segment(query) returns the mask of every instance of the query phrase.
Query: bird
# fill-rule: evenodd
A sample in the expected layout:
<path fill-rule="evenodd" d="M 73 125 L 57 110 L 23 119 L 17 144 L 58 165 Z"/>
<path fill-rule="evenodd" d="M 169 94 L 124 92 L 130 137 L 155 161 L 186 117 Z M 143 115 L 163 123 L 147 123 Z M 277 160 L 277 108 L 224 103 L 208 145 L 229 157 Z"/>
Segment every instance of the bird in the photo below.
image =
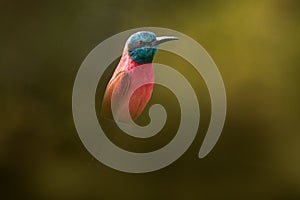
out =
<path fill-rule="evenodd" d="M 125 122 L 129 121 L 130 116 L 132 120 L 136 120 L 141 114 L 152 96 L 154 84 L 154 72 L 152 64 L 153 59 L 158 50 L 158 45 L 170 41 L 180 39 L 173 36 L 156 36 L 155 33 L 148 31 L 140 31 L 131 35 L 127 40 L 120 60 L 111 78 L 106 87 L 102 101 L 101 115 L 105 118 Z M 113 95 L 116 95 L 117 106 L 113 116 L 112 112 L 112 101 Z M 139 86 L 135 91 L 130 91 L 137 83 L 141 79 L 149 83 Z M 129 108 L 126 107 L 126 98 L 129 99 Z M 129 116 L 126 114 L 124 109 L 129 109 Z M 132 95 L 129 98 L 128 95 Z"/>

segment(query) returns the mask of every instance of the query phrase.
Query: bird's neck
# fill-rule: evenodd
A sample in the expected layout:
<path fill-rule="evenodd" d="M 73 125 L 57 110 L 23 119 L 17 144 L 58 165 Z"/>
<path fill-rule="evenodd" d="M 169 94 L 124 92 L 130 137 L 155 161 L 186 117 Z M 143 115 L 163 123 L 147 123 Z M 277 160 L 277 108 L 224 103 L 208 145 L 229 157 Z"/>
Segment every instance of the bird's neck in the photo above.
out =
<path fill-rule="evenodd" d="M 135 68 L 140 66 L 144 68 L 147 73 L 152 77 L 154 72 L 153 71 L 152 63 L 140 63 L 136 62 L 132 59 L 128 53 L 128 51 L 124 51 L 119 63 L 114 73 L 112 78 L 114 78 L 118 73 L 123 71 L 127 72 Z"/>
<path fill-rule="evenodd" d="M 130 70 L 141 65 L 151 65 L 152 68 L 152 64 L 151 62 L 145 63 L 140 63 L 133 60 L 130 56 L 128 52 L 129 51 L 124 51 L 117 68 L 119 72 L 120 71 Z"/>

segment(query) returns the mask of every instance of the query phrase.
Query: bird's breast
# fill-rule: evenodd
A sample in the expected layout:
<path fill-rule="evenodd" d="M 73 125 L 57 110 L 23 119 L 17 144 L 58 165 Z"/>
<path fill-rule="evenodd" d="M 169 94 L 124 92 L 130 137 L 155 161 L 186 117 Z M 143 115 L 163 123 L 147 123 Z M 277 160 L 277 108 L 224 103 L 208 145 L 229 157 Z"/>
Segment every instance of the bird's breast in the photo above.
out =
<path fill-rule="evenodd" d="M 131 94 L 129 104 L 129 110 L 132 118 L 134 119 L 136 118 L 142 113 L 150 99 L 152 95 L 154 83 L 154 72 L 152 66 L 152 64 L 148 63 L 150 64 L 145 64 L 132 69 L 128 72 L 131 78 L 131 81 L 129 89 L 129 93 Z"/>
<path fill-rule="evenodd" d="M 117 120 L 126 122 L 128 119 L 128 108 L 132 119 L 136 119 L 142 113 L 150 99 L 152 95 L 154 83 L 154 73 L 151 62 L 147 64 L 137 65 L 133 67 L 131 66 L 118 66 L 113 76 L 106 89 L 103 100 L 102 105 L 102 112 L 103 116 L 109 118 L 113 118 L 111 109 L 112 103 L 117 106 L 114 107 L 115 111 L 115 116 Z"/>

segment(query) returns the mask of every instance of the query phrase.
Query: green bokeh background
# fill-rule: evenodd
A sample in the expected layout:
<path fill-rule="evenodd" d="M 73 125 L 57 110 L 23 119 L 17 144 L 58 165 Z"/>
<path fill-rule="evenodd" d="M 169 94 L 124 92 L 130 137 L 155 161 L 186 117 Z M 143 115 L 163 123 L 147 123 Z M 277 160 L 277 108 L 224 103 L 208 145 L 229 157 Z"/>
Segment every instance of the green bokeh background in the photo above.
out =
<path fill-rule="evenodd" d="M 177 0 L 155 1 L 117 1 L 113 0 L 99 1 L 33 1 L 1 0 L 0 5 L 0 106 L 0 188 L 2 199 L 199 199 L 300 199 L 300 105 L 300 68 L 299 54 L 300 50 L 300 2 L 295 0 L 285 0 L 223 1 L 219 0 L 203 1 L 181 1 Z M 227 93 L 228 109 L 225 126 L 220 139 L 211 153 L 203 159 L 198 159 L 197 155 L 209 122 L 210 112 L 208 92 L 203 81 L 186 61 L 160 50 L 154 61 L 170 65 L 186 76 L 196 90 L 201 110 L 201 119 L 199 132 L 193 144 L 183 156 L 170 166 L 155 172 L 144 174 L 130 174 L 116 171 L 105 166 L 91 156 L 80 141 L 73 123 L 71 104 L 73 82 L 82 61 L 93 48 L 108 37 L 124 30 L 146 26 L 155 26 L 169 28 L 185 33 L 199 42 L 210 54 L 218 66 L 223 77 Z M 163 131 L 153 138 L 146 141 L 137 140 L 119 133 L 114 125 L 99 119 L 106 129 L 110 129 L 110 139 L 124 148 L 139 152 L 159 148 L 171 140 L 178 125 L 178 104 L 172 93 L 161 87 L 156 87 L 151 103 L 159 102 L 165 105 L 171 116 Z M 104 88 L 115 66 L 112 64 L 101 79 L 97 96 L 100 103 Z M 145 124 L 149 120 L 146 113 L 139 120 L 139 124 Z"/>

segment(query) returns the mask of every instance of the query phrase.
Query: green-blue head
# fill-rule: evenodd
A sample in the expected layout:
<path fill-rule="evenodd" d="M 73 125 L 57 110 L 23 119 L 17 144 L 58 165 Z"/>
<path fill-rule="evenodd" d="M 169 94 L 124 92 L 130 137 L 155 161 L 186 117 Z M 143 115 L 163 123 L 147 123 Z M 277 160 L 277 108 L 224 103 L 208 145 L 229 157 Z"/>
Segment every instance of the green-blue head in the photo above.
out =
<path fill-rule="evenodd" d="M 157 37 L 154 33 L 146 31 L 141 31 L 136 33 L 135 33 L 129 37 L 126 43 L 126 49 L 127 49 L 132 60 L 138 63 L 151 63 L 155 54 L 156 53 L 158 49 L 158 45 L 164 42 L 170 41 L 173 40 L 178 40 L 178 38 L 171 36 L 167 36 Z"/>

